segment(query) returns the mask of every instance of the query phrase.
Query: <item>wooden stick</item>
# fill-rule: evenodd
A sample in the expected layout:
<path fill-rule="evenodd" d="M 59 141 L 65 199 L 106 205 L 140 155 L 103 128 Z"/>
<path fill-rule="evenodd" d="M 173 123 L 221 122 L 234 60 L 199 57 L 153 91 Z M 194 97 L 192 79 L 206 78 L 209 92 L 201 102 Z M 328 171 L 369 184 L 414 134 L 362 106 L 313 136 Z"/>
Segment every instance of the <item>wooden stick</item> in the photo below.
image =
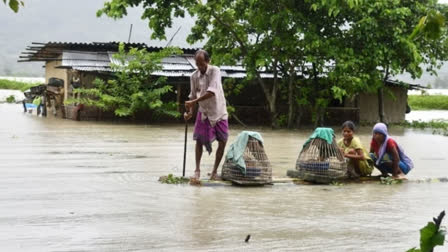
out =
<path fill-rule="evenodd" d="M 188 122 L 189 121 L 185 120 L 185 131 L 184 148 L 183 165 L 183 171 L 182 176 L 185 177 L 186 161 L 186 155 L 187 139 L 188 126 Z"/>

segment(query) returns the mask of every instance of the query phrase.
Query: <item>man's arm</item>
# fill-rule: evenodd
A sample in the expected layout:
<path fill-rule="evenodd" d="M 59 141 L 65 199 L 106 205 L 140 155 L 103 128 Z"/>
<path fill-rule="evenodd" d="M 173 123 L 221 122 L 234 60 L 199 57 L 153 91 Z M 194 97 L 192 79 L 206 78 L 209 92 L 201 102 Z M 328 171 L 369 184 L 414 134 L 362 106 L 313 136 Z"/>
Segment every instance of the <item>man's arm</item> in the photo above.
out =
<path fill-rule="evenodd" d="M 194 105 L 201 101 L 208 99 L 216 95 L 213 92 L 207 91 L 204 95 L 196 99 L 190 100 L 185 102 L 185 105 L 188 111 L 192 111 L 194 107 Z"/>

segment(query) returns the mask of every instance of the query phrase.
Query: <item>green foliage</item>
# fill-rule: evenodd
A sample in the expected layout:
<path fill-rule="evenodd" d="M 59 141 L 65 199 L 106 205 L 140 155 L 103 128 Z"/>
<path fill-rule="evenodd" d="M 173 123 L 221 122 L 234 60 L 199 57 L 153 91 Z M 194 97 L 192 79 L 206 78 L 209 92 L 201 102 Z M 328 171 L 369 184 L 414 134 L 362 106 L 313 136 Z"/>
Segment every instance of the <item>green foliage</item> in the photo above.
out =
<path fill-rule="evenodd" d="M 127 14 L 127 9 L 142 4 L 144 8 L 142 19 L 147 20 L 150 28 L 154 31 L 152 38 L 165 38 L 165 29 L 172 26 L 173 17 L 183 17 L 187 13 L 195 18 L 195 24 L 188 37 L 188 42 L 196 42 L 207 38 L 206 48 L 213 54 L 213 64 L 234 64 L 240 61 L 247 71 L 248 78 L 257 80 L 265 95 L 266 102 L 273 117 L 277 115 L 277 95 L 292 93 L 288 102 L 300 107 L 305 106 L 312 109 L 313 117 L 318 120 L 331 99 L 335 98 L 341 101 L 345 96 L 351 97 L 361 91 L 375 92 L 384 85 L 384 80 L 392 76 L 405 72 L 409 73 L 412 77 L 419 77 L 422 73 L 421 65 L 425 64 L 430 72 L 434 72 L 448 57 L 448 38 L 443 16 L 448 16 L 447 7 L 430 0 L 426 1 L 411 0 L 407 1 L 326 0 L 317 1 L 313 0 L 295 1 L 282 0 L 276 1 L 261 0 L 257 1 L 229 0 L 224 1 L 164 0 L 109 0 L 104 4 L 104 8 L 98 11 L 98 15 L 105 14 L 114 18 L 120 18 Z M 272 81 L 263 81 L 260 74 L 265 71 L 273 73 L 274 77 Z M 412 35 L 415 27 L 420 25 L 416 22 L 426 16 L 415 36 Z"/>
<path fill-rule="evenodd" d="M 30 88 L 31 87 L 38 85 L 36 84 L 29 83 L 23 82 L 15 81 L 3 79 L 0 79 L 0 89 L 4 89 L 19 90 L 24 91 Z"/>
<path fill-rule="evenodd" d="M 168 184 L 184 184 L 189 182 L 190 180 L 187 178 L 183 177 L 179 177 L 175 176 L 172 174 L 168 174 L 168 176 L 163 176 L 159 178 L 159 180 L 161 183 Z"/>
<path fill-rule="evenodd" d="M 3 0 L 4 3 L 9 5 L 9 8 L 15 12 L 17 13 L 19 9 L 19 6 L 24 6 L 24 2 L 23 1 L 13 0 Z"/>
<path fill-rule="evenodd" d="M 427 37 L 432 39 L 436 39 L 440 37 L 442 34 L 442 30 L 444 26 L 445 21 L 445 17 L 439 12 L 434 10 L 430 10 L 432 11 L 429 11 L 428 15 L 422 17 L 414 29 L 412 33 L 409 37 L 410 40 L 418 39 L 419 36 L 423 35 Z"/>
<path fill-rule="evenodd" d="M 448 110 L 448 96 L 440 95 L 409 95 L 408 98 L 408 103 L 410 107 L 414 110 Z"/>
<path fill-rule="evenodd" d="M 446 136 L 448 136 L 448 121 L 442 120 L 432 120 L 428 122 L 420 121 L 415 121 L 415 120 L 411 122 L 406 121 L 403 123 L 401 123 L 402 126 L 410 128 L 427 129 L 431 129 L 433 130 L 432 134 L 438 134 Z"/>
<path fill-rule="evenodd" d="M 16 102 L 15 97 L 14 95 L 11 95 L 7 97 L 6 100 L 7 103 L 12 103 Z"/>
<path fill-rule="evenodd" d="M 172 91 L 172 86 L 165 84 L 166 78 L 152 76 L 153 72 L 161 69 L 161 60 L 166 57 L 180 53 L 180 50 L 175 48 L 166 48 L 158 52 L 148 52 L 144 49 L 131 48 L 127 50 L 122 42 L 119 47 L 119 51 L 113 56 L 119 63 L 110 65 L 114 73 L 114 78 L 105 81 L 97 78 L 93 83 L 95 88 L 89 89 L 74 89 L 75 93 L 81 94 L 81 98 L 74 99 L 70 99 L 65 103 L 81 103 L 90 106 L 94 106 L 104 110 L 112 110 L 118 116 L 133 116 L 137 112 L 150 110 L 156 115 L 167 115 L 175 117 L 181 116 L 176 110 L 178 106 L 173 102 L 162 102 L 162 96 Z"/>
<path fill-rule="evenodd" d="M 288 121 L 287 122 L 288 118 L 287 115 L 282 114 L 280 115 L 276 118 L 276 120 L 275 124 L 279 127 L 284 127 L 286 126 Z"/>
<path fill-rule="evenodd" d="M 398 184 L 402 183 L 402 180 L 396 179 L 391 178 L 393 177 L 381 177 L 380 179 L 380 183 L 384 185 L 391 185 Z"/>
<path fill-rule="evenodd" d="M 345 184 L 341 182 L 336 181 L 332 181 L 330 184 L 330 185 L 335 186 L 340 186 L 338 187 L 343 186 L 345 185 Z"/>
<path fill-rule="evenodd" d="M 441 227 L 440 225 L 445 215 L 445 211 L 442 211 L 438 218 L 433 218 L 434 222 L 428 222 L 428 224 L 420 230 L 420 249 L 413 248 L 406 252 L 432 252 L 436 246 L 443 246 L 445 240 L 446 232 L 445 228 Z"/>
<path fill-rule="evenodd" d="M 341 88 L 337 86 L 333 86 L 331 89 L 333 93 L 334 98 L 338 99 L 342 104 L 342 102 L 344 97 L 347 96 L 347 92 L 346 90 Z"/>

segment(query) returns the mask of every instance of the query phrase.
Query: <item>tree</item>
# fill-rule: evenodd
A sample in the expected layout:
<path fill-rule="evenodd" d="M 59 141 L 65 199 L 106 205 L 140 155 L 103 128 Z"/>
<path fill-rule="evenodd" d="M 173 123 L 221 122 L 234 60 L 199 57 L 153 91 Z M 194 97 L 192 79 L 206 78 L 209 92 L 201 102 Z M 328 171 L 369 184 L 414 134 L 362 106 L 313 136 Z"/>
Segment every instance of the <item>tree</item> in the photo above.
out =
<path fill-rule="evenodd" d="M 276 126 L 278 98 L 279 89 L 290 89 L 288 96 L 289 110 L 289 126 L 294 116 L 292 112 L 296 106 L 295 91 L 298 77 L 297 70 L 307 71 L 303 67 L 307 61 L 313 63 L 313 74 L 309 76 L 319 83 L 318 77 L 323 69 L 323 65 L 327 60 L 324 52 L 330 44 L 324 41 L 330 36 L 321 39 L 319 35 L 326 34 L 334 29 L 327 27 L 322 31 L 323 26 L 335 24 L 326 19 L 343 19 L 338 17 L 325 16 L 321 25 L 316 25 L 320 16 L 310 12 L 311 1 L 297 2 L 292 0 L 270 1 L 245 1 L 241 0 L 211 1 L 204 2 L 188 0 L 167 1 L 163 0 L 113 0 L 105 3 L 104 8 L 99 11 L 98 15 L 106 14 L 114 18 L 119 18 L 127 14 L 126 9 L 142 4 L 145 9 L 141 19 L 148 19 L 149 27 L 153 29 L 153 38 L 165 38 L 164 29 L 172 25 L 173 17 L 184 17 L 186 11 L 196 18 L 196 23 L 188 37 L 188 42 L 193 42 L 207 38 L 206 48 L 213 54 L 213 64 L 234 64 L 239 60 L 247 70 L 248 79 L 255 79 L 263 90 L 273 126 Z M 270 82 L 262 78 L 263 72 L 270 72 L 274 76 Z"/>
<path fill-rule="evenodd" d="M 23 6 L 24 6 L 24 2 L 23 1 L 13 0 L 3 0 L 4 3 L 9 5 L 9 8 L 15 12 L 17 13 L 19 9 L 20 5 Z"/>
<path fill-rule="evenodd" d="M 377 92 L 379 103 L 379 121 L 385 121 L 385 117 L 383 105 L 383 92 L 386 80 L 398 74 L 407 72 L 414 78 L 421 76 L 423 66 L 427 67 L 429 71 L 436 73 L 436 69 L 440 67 L 442 62 L 448 59 L 447 36 L 443 15 L 447 15 L 446 7 L 437 4 L 437 1 L 427 0 L 411 0 L 409 1 L 364 1 L 360 4 L 348 9 L 340 6 L 331 5 L 329 0 L 318 8 L 330 9 L 335 8 L 339 11 L 338 15 L 343 15 L 347 19 L 341 47 L 335 58 L 335 71 L 330 75 L 331 79 L 339 83 L 341 88 L 348 94 L 352 94 L 364 89 Z M 419 29 L 418 20 L 427 15 L 431 17 L 427 19 L 432 21 L 421 24 Z M 434 27 L 434 19 L 437 20 L 438 28 Z"/>
<path fill-rule="evenodd" d="M 377 1 L 355 0 L 305 0 L 301 1 L 287 0 L 272 1 L 262 0 L 226 0 L 222 1 L 166 0 L 112 0 L 105 3 L 104 8 L 98 11 L 98 15 L 106 14 L 115 19 L 127 14 L 126 9 L 142 4 L 144 9 L 142 19 L 148 19 L 149 27 L 154 30 L 153 38 L 165 38 L 165 28 L 170 27 L 174 17 L 183 17 L 187 12 L 197 20 L 188 37 L 189 43 L 207 38 L 206 48 L 212 52 L 214 64 L 234 64 L 239 60 L 247 70 L 248 78 L 256 79 L 264 93 L 274 127 L 278 114 L 279 93 L 287 94 L 287 99 L 289 104 L 288 125 L 292 125 L 295 108 L 311 109 L 316 123 L 322 123 L 325 108 L 333 97 L 340 99 L 365 89 L 378 91 L 380 101 L 385 80 L 398 73 L 407 72 L 416 77 L 422 73 L 421 65 L 425 63 L 434 68 L 446 57 L 445 29 L 441 32 L 442 36 L 435 40 L 424 35 L 416 39 L 409 38 L 419 19 L 434 9 L 441 12 L 441 7 L 432 0 L 419 0 L 399 1 L 385 0 Z M 267 81 L 261 77 L 264 71 L 274 74 L 272 81 Z M 380 115 L 384 121 L 384 112 L 379 112 Z"/>
<path fill-rule="evenodd" d="M 153 75 L 154 71 L 161 70 L 161 60 L 166 57 L 175 54 L 180 54 L 180 50 L 175 48 L 166 48 L 158 52 L 148 52 L 144 49 L 131 48 L 128 50 L 123 43 L 120 43 L 118 52 L 113 57 L 117 60 L 118 64 L 110 64 L 113 71 L 113 78 L 106 81 L 97 78 L 94 82 L 94 88 L 88 89 L 84 88 L 80 89 L 75 89 L 75 93 L 81 94 L 81 98 L 67 100 L 67 103 L 81 103 L 90 106 L 94 106 L 106 111 L 111 109 L 118 116 L 133 116 L 136 112 L 143 111 L 151 111 L 156 115 L 167 115 L 177 117 L 180 115 L 176 110 L 177 106 L 174 102 L 162 102 L 162 96 L 172 90 L 171 86 L 165 84 L 166 77 L 157 77 Z"/>

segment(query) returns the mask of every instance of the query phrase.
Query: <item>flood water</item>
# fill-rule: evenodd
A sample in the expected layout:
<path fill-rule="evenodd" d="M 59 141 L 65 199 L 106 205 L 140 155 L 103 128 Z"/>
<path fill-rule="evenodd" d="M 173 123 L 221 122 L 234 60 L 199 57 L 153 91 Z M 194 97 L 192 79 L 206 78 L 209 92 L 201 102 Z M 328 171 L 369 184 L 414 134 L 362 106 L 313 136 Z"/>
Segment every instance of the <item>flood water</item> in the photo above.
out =
<path fill-rule="evenodd" d="M 225 186 L 207 187 L 162 184 L 157 181 L 160 176 L 170 173 L 181 175 L 182 170 L 184 131 L 184 125 L 139 125 L 84 122 L 38 117 L 23 112 L 20 104 L 0 104 L 1 123 L 0 128 L 0 244 L 2 251 L 273 251 L 403 251 L 419 245 L 419 229 L 444 209 L 448 209 L 448 182 L 419 183 L 411 182 L 395 185 L 367 184 L 355 184 L 339 186 L 279 184 L 259 188 L 246 188 Z M 410 181 L 425 178 L 447 177 L 448 137 L 433 135 L 429 132 L 394 128 L 390 132 L 413 160 L 416 166 L 408 176 Z M 301 146 L 312 130 L 295 131 L 249 128 L 260 132 L 264 138 L 266 151 L 272 163 L 274 177 L 284 177 L 288 169 L 293 169 Z M 194 167 L 194 147 L 190 124 L 187 151 L 187 175 L 192 175 Z M 215 156 L 203 154 L 203 174 L 210 170 Z M 365 146 L 369 144 L 370 128 L 361 128 L 358 134 Z M 231 124 L 230 143 L 242 129 Z M 252 237 L 248 243 L 243 242 L 249 233 Z M 447 246 L 436 251 L 448 251 Z"/>

